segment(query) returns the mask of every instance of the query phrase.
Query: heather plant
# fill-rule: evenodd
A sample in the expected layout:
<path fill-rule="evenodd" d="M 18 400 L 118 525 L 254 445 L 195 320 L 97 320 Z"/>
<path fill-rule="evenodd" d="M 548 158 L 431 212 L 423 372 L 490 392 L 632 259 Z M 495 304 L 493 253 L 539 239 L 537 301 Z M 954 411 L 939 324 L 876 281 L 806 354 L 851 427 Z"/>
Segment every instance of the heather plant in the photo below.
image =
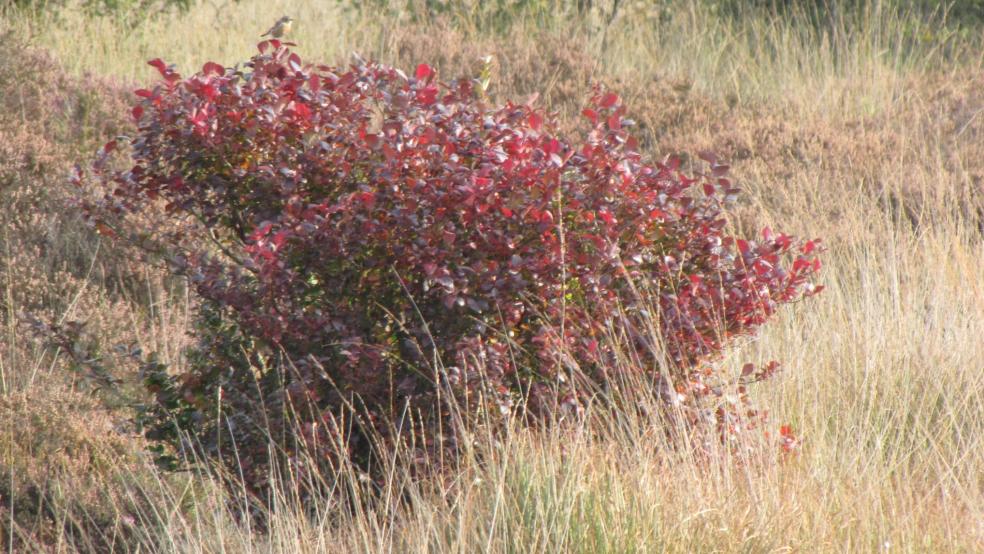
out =
<path fill-rule="evenodd" d="M 687 176 L 677 159 L 649 162 L 641 153 L 619 96 L 598 87 L 582 112 L 591 129 L 575 141 L 558 135 L 556 118 L 528 102 L 489 106 L 472 78 L 441 82 L 432 67 L 422 64 L 411 74 L 360 59 L 347 69 L 306 63 L 285 44 L 272 39 L 245 66 L 229 68 L 211 62 L 187 78 L 160 60 L 151 61 L 163 79 L 151 88 L 138 90 L 132 114 L 138 130 L 129 144 L 107 143 L 90 170 L 76 175 L 82 209 L 101 234 L 137 244 L 187 278 L 200 298 L 197 336 L 185 369 L 175 375 L 166 365 L 147 359 L 142 374 L 153 399 L 142 416 L 149 435 L 174 451 L 189 448 L 232 466 L 255 492 L 264 489 L 274 463 L 299 464 L 303 453 L 331 468 L 350 461 L 371 470 L 374 446 L 409 440 L 422 461 L 434 461 L 465 446 L 462 430 L 476 423 L 497 425 L 512 418 L 532 423 L 573 417 L 595 396 L 608 394 L 629 375 L 657 394 L 675 436 L 697 437 L 698 449 L 712 440 L 734 444 L 738 432 L 761 424 L 762 414 L 748 402 L 745 385 L 772 375 L 777 367 L 730 369 L 719 363 L 724 349 L 766 322 L 781 305 L 817 293 L 818 244 L 766 229 L 754 240 L 732 235 L 724 211 L 740 192 L 727 177 L 728 167 L 706 153 L 707 170 Z M 783 446 L 790 449 L 796 441 L 784 426 Z"/>

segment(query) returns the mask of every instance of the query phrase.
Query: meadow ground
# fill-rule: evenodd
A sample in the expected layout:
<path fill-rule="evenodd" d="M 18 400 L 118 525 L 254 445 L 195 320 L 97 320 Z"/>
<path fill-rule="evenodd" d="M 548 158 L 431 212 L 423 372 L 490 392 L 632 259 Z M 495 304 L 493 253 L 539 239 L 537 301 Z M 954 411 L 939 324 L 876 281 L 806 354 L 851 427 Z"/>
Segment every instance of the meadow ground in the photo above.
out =
<path fill-rule="evenodd" d="M 614 20 L 597 11 L 581 17 L 560 1 L 495 18 L 480 9 L 434 18 L 354 11 L 316 0 L 197 2 L 188 11 L 148 18 L 87 15 L 75 5 L 42 13 L 0 12 L 0 538 L 8 551 L 273 552 L 984 552 L 984 64 L 981 30 L 952 26 L 875 2 L 819 22 L 802 13 L 723 9 L 730 2 L 626 2 Z M 729 352 L 732 362 L 782 360 L 785 372 L 753 391 L 777 422 L 791 422 L 804 439 L 798 456 L 739 466 L 724 460 L 709 466 L 667 456 L 646 421 L 597 422 L 595 431 L 516 432 L 495 446 L 485 445 L 482 464 L 467 458 L 447 482 L 416 482 L 395 470 L 389 484 L 405 501 L 360 509 L 328 500 L 306 514 L 285 493 L 264 534 L 234 519 L 225 507 L 231 498 L 205 473 L 170 475 L 156 471 L 126 425 L 125 409 L 67 370 L 73 357 L 101 354 L 110 373 L 115 344 L 135 345 L 180 367 L 194 303 L 181 286 L 105 245 L 66 208 L 68 169 L 108 138 L 126 131 L 127 91 L 154 78 L 146 60 L 160 56 L 187 72 L 210 60 L 229 65 L 248 59 L 260 32 L 285 12 L 298 19 L 292 38 L 305 58 L 343 65 L 351 51 L 405 68 L 427 61 L 446 76 L 477 74 L 482 55 L 496 57 L 491 92 L 497 100 L 534 94 L 572 126 L 594 80 L 622 92 L 647 154 L 655 158 L 710 149 L 729 161 L 744 192 L 732 219 L 737 230 L 750 233 L 766 225 L 826 241 L 823 295 L 787 308 L 757 336 Z M 61 349 L 33 336 L 22 315 L 32 313 L 54 322 L 86 321 L 76 343 Z M 343 474 L 335 483 L 359 495 L 358 476 Z"/>

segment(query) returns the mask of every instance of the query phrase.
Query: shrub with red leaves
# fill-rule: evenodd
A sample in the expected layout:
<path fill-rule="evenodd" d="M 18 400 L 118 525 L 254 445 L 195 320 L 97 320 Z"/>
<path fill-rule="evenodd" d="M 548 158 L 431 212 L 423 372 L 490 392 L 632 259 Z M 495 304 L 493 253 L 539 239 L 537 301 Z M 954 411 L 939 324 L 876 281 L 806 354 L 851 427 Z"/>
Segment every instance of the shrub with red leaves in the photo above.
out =
<path fill-rule="evenodd" d="M 260 488 L 268 468 L 270 435 L 289 457 L 303 447 L 336 464 L 341 454 L 366 462 L 368 429 L 388 439 L 418 430 L 423 452 L 455 448 L 456 424 L 477 418 L 497 420 L 516 412 L 533 419 L 575 409 L 612 382 L 615 369 L 646 375 L 669 405 L 684 408 L 686 426 L 709 426 L 727 435 L 747 419 L 743 402 L 726 402 L 720 383 L 728 381 L 707 368 L 732 337 L 749 333 L 769 319 L 780 305 L 819 291 L 809 282 L 819 268 L 816 241 L 802 242 L 767 229 L 757 241 L 729 236 L 722 209 L 738 192 L 711 155 L 708 173 L 688 178 L 674 161 L 648 163 L 639 152 L 617 95 L 600 89 L 583 112 L 593 129 L 576 142 L 555 136 L 552 116 L 525 104 L 486 105 L 469 79 L 441 83 L 430 66 L 421 65 L 410 75 L 383 65 L 359 62 L 347 69 L 307 65 L 281 42 L 261 42 L 258 53 L 242 70 L 210 63 L 187 79 L 155 59 L 163 80 L 152 89 L 138 91 L 130 170 L 110 172 L 103 161 L 117 145 L 110 143 L 82 184 L 96 182 L 106 194 L 82 202 L 90 218 L 104 233 L 128 237 L 160 252 L 192 283 L 201 301 L 200 338 L 187 371 L 174 377 L 158 366 L 145 374 L 157 400 L 155 436 L 177 441 L 177 430 L 185 431 L 209 454 L 241 465 L 249 483 Z M 746 368 L 741 379 L 762 378 L 775 369 Z"/>

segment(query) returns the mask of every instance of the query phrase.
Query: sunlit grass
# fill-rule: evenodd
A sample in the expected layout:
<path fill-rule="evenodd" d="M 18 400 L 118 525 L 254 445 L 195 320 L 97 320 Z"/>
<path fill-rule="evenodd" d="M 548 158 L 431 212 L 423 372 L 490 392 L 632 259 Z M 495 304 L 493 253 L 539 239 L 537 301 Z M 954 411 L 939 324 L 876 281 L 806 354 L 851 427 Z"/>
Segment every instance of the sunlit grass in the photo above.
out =
<path fill-rule="evenodd" d="M 569 2 L 540 2 L 529 16 L 516 15 L 510 28 L 524 29 L 517 35 L 535 35 L 545 24 L 559 33 L 580 35 L 585 50 L 604 64 L 605 73 L 632 79 L 660 75 L 690 78 L 701 91 L 747 100 L 792 101 L 823 112 L 871 112 L 897 101 L 904 90 L 904 79 L 910 74 L 950 67 L 953 72 L 979 69 L 984 55 L 981 37 L 940 27 L 919 16 L 874 2 L 823 25 L 814 24 L 809 11 L 795 5 L 785 17 L 775 17 L 767 11 L 749 9 L 737 19 L 719 16 L 713 2 L 684 0 L 649 6 L 644 2 L 626 2 L 611 22 L 604 11 L 582 18 L 576 17 Z M 246 1 L 234 2 L 197 2 L 188 12 L 172 11 L 153 17 L 131 14 L 95 18 L 76 4 L 68 10 L 48 12 L 36 17 L 23 17 L 11 11 L 7 17 L 12 32 L 56 53 L 64 66 L 72 72 L 111 75 L 129 82 L 150 77 L 145 61 L 159 56 L 186 72 L 199 69 L 205 59 L 231 64 L 252 55 L 260 34 L 282 14 L 290 14 L 297 19 L 290 37 L 305 57 L 343 64 L 352 51 L 389 61 L 399 54 L 391 50 L 390 35 L 408 21 L 394 21 L 368 8 L 358 12 L 339 3 L 308 0 Z M 468 36 L 483 37 L 495 31 L 479 6 L 439 16 L 450 20 Z"/>
<path fill-rule="evenodd" d="M 22 17 L 8 11 L 7 23 L 13 33 L 54 52 L 67 70 L 76 74 L 91 73 L 115 77 L 127 82 L 143 81 L 153 76 L 153 69 L 147 67 L 146 61 L 158 57 L 176 65 L 184 73 L 199 70 L 204 61 L 213 60 L 230 65 L 249 58 L 254 52 L 263 32 L 283 14 L 290 13 L 296 20 L 290 39 L 302 45 L 300 52 L 319 59 L 341 61 L 357 46 L 364 47 L 367 36 L 363 29 L 348 24 L 337 2 L 275 0 L 268 2 L 198 2 L 187 12 L 171 11 L 152 17 L 129 14 L 93 18 L 76 2 L 64 11 L 51 10 L 34 17 Z"/>
<path fill-rule="evenodd" d="M 47 50 L 73 75 L 90 73 L 134 84 L 154 78 L 146 60 L 160 56 L 188 73 L 210 59 L 231 65 L 249 58 L 261 33 L 284 12 L 298 20 L 293 39 L 306 59 L 343 64 L 351 51 L 405 65 L 431 57 L 446 60 L 448 73 L 467 72 L 484 48 L 498 55 L 501 67 L 492 88 L 503 97 L 547 87 L 546 101 L 575 105 L 591 83 L 568 83 L 570 67 L 540 59 L 545 44 L 584 45 L 562 62 L 631 92 L 629 108 L 647 122 L 652 156 L 707 147 L 748 152 L 732 161 L 734 175 L 746 191 L 734 223 L 750 234 L 763 225 L 825 239 L 824 294 L 786 309 L 756 338 L 729 353 L 728 363 L 783 361 L 784 373 L 753 391 L 776 423 L 791 422 L 804 441 L 794 458 L 770 451 L 757 464 L 703 463 L 667 454 L 651 421 L 598 419 L 593 432 L 556 429 L 543 433 L 515 432 L 498 445 L 482 443 L 447 480 L 418 480 L 403 472 L 397 460 L 389 485 L 400 502 L 357 509 L 329 497 L 307 512 L 284 491 L 265 534 L 235 521 L 226 509 L 230 498 L 207 472 L 176 481 L 143 464 L 131 467 L 133 488 L 154 488 L 160 503 L 135 539 L 144 552 L 973 552 L 984 550 L 984 260 L 981 142 L 984 134 L 981 36 L 956 32 L 873 2 L 826 27 L 809 24 L 805 13 L 780 18 L 758 11 L 732 20 L 715 13 L 708 2 L 686 1 L 665 12 L 629 4 L 608 28 L 600 15 L 574 21 L 570 10 L 519 18 L 514 29 L 486 29 L 480 16 L 420 24 L 345 11 L 332 1 L 200 2 L 189 11 L 141 21 L 86 16 L 78 9 L 32 17 L 6 11 L 1 26 Z M 147 280 L 149 303 L 133 301 L 123 320 L 136 331 L 139 346 L 178 359 L 189 327 L 187 297 L 169 298 L 159 283 Z M 24 374 L 53 372 L 52 351 L 40 349 L 13 323 L 18 283 L 0 276 L 3 329 L 0 378 L 33 391 Z M 95 321 L 113 321 L 121 307 L 97 296 L 83 307 Z M 324 476 L 355 497 L 365 493 L 357 475 Z M 5 247 L 15 248 L 18 239 L 0 236 Z M 66 287 L 64 306 L 79 289 Z M 24 259 L 0 250 L 3 260 Z"/>

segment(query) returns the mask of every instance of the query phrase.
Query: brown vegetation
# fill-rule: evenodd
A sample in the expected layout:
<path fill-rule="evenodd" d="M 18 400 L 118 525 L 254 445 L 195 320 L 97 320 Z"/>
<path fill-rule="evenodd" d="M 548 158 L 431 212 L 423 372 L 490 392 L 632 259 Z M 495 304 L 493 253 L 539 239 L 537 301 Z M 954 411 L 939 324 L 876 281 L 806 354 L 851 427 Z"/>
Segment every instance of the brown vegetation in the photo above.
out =
<path fill-rule="evenodd" d="M 225 16 L 229 33 L 217 33 L 210 6 L 135 26 L 123 46 L 107 46 L 113 23 L 66 13 L 59 27 L 10 18 L 9 25 L 52 51 L 50 55 L 5 36 L 0 47 L 0 540 L 15 551 L 137 550 L 147 552 L 552 551 L 980 551 L 984 542 L 984 281 L 984 158 L 984 77 L 979 39 L 921 43 L 901 54 L 890 38 L 906 24 L 924 30 L 906 16 L 883 15 L 846 35 L 835 59 L 829 39 L 756 15 L 744 23 L 724 22 L 695 0 L 656 29 L 619 18 L 602 49 L 599 32 L 558 21 L 544 30 L 522 23 L 500 34 L 447 21 L 419 24 L 362 21 L 357 34 L 352 20 L 310 1 L 296 4 L 296 42 L 335 60 L 352 48 L 403 68 L 426 60 L 446 76 L 477 73 L 480 56 L 495 55 L 494 98 L 525 98 L 533 94 L 571 123 L 596 77 L 620 90 L 650 155 L 712 150 L 732 161 L 732 173 L 745 192 L 735 222 L 746 230 L 774 224 L 798 234 L 822 236 L 829 247 L 822 295 L 815 310 L 795 310 L 744 346 L 736 360 L 784 360 L 786 370 L 778 383 L 758 394 L 779 420 L 792 421 L 805 437 L 798 458 L 736 469 L 665 458 L 647 421 L 616 422 L 600 418 L 597 432 L 518 433 L 500 444 L 479 445 L 482 463 L 467 459 L 448 481 L 416 482 L 395 468 L 385 498 L 400 500 L 370 510 L 327 500 L 306 512 L 285 493 L 266 534 L 256 534 L 222 508 L 231 501 L 203 471 L 192 476 L 194 493 L 148 466 L 118 398 L 95 391 L 99 382 L 78 371 L 72 356 L 100 359 L 115 378 L 135 377 L 114 346 L 138 347 L 179 365 L 188 338 L 190 301 L 178 287 L 129 254 L 112 250 L 65 208 L 70 167 L 108 138 L 126 131 L 127 97 L 115 80 L 144 75 L 137 61 L 159 55 L 187 65 L 242 59 L 249 53 L 232 32 L 277 19 L 285 7 L 279 3 L 237 2 Z M 21 313 L 51 323 L 85 321 L 71 356 L 37 337 Z M 357 499 L 365 496 L 358 474 L 343 473 L 325 478 Z M 77 63 L 103 71 L 100 76 L 81 76 Z M 770 57 L 760 45 L 771 41 L 783 47 Z"/>

